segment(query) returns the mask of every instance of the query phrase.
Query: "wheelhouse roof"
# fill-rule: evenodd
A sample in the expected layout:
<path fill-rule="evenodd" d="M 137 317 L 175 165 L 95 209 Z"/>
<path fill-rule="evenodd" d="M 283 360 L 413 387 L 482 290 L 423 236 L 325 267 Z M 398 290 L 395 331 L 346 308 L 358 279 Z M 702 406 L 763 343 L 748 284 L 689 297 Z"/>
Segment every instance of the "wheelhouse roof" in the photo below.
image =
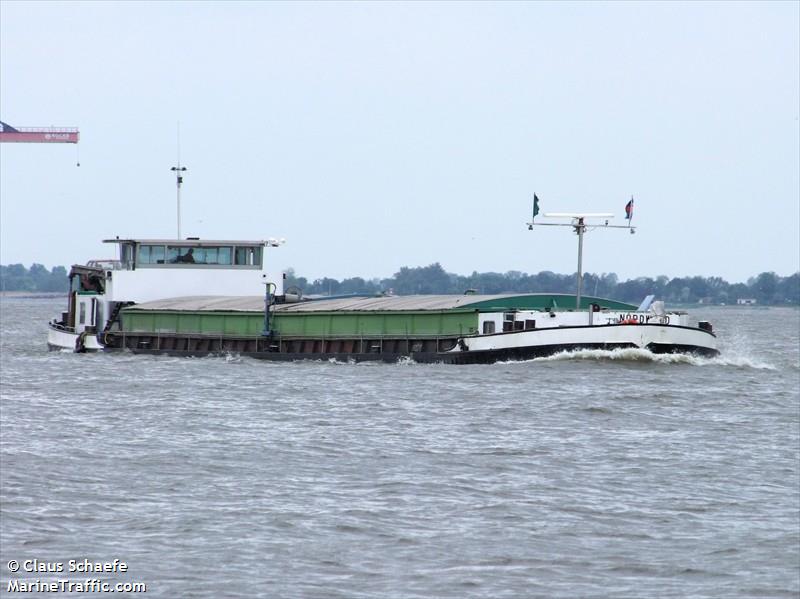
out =
<path fill-rule="evenodd" d="M 164 245 L 201 247 L 204 246 L 266 246 L 268 242 L 265 240 L 217 240 L 195 239 L 146 239 L 117 238 L 113 239 L 105 239 L 102 243 L 132 243 L 154 245 Z"/>

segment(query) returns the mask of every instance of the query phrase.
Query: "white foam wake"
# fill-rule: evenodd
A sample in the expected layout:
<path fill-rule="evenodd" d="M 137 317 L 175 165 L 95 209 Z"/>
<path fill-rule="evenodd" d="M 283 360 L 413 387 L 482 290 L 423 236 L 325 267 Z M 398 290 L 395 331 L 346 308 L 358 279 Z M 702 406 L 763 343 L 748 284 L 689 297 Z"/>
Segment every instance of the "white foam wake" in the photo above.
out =
<path fill-rule="evenodd" d="M 625 349 L 601 350 L 594 350 L 590 349 L 560 352 L 550 356 L 528 360 L 534 362 L 542 362 L 572 360 L 617 361 L 645 362 L 667 364 L 685 364 L 695 366 L 720 366 L 766 370 L 778 370 L 774 365 L 743 355 L 728 355 L 724 354 L 712 358 L 686 354 L 656 354 L 646 349 L 634 348 L 623 348 Z"/>

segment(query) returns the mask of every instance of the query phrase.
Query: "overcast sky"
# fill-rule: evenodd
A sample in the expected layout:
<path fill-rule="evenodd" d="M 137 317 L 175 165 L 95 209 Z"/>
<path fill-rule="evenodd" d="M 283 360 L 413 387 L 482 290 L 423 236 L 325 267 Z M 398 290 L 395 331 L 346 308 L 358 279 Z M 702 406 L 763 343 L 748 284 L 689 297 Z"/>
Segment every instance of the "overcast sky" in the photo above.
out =
<path fill-rule="evenodd" d="M 183 192 L 183 235 L 215 239 L 285 237 L 287 245 L 269 252 L 271 263 L 309 277 L 388 277 L 400 268 L 440 262 L 446 270 L 464 275 L 476 271 L 575 272 L 576 240 L 567 230 L 548 226 L 527 231 L 533 192 L 540 197 L 542 211 L 611 211 L 623 225 L 624 204 L 635 195 L 637 235 L 615 230 L 596 231 L 586 236 L 584 266 L 587 272 L 616 272 L 620 277 L 720 275 L 733 283 L 770 269 L 786 276 L 800 269 L 800 19 L 797 2 L 456 3 L 1 2 L 0 7 L 0 119 L 14 126 L 79 126 L 79 166 L 73 145 L 7 144 L 0 145 L 0 263 L 63 265 L 112 256 L 105 237 L 173 237 L 176 233 L 175 197 L 176 129 L 180 121 L 182 162 L 188 167 Z"/>

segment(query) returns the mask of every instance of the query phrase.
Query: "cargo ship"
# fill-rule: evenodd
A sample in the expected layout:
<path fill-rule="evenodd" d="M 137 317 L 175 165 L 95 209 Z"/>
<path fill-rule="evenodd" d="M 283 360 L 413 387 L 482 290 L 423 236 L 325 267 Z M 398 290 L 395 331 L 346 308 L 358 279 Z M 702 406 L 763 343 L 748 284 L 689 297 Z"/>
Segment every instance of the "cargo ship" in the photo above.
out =
<path fill-rule="evenodd" d="M 409 358 L 415 361 L 464 364 L 526 359 L 579 349 L 643 348 L 656 353 L 683 352 L 711 356 L 718 354 L 712 324 L 702 321 L 693 325 L 685 311 L 668 311 L 650 295 L 639 305 L 581 295 L 580 278 L 577 294 L 539 294 L 367 296 L 310 299 L 285 291 L 283 275 L 266 271 L 265 250 L 278 245 L 277 240 L 115 239 L 103 240 L 117 247 L 117 258 L 73 266 L 69 274 L 70 289 L 66 311 L 49 323 L 48 347 L 73 352 L 110 351 L 188 356 L 232 353 L 270 360 L 396 361 Z M 572 221 L 581 241 L 587 214 Z"/>

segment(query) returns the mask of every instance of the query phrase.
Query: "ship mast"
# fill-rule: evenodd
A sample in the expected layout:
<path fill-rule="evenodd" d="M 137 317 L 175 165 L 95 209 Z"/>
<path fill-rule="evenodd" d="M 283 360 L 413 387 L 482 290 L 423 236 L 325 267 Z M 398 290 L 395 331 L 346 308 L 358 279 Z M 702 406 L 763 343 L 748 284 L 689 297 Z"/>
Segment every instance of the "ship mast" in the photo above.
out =
<path fill-rule="evenodd" d="M 554 226 L 571 227 L 578 237 L 578 253 L 576 283 L 576 309 L 580 311 L 581 305 L 583 282 L 582 262 L 583 246 L 583 237 L 588 227 L 597 228 L 615 228 L 628 229 L 632 235 L 637 227 L 631 226 L 633 198 L 629 204 L 630 209 L 626 208 L 629 225 L 609 225 L 609 220 L 615 216 L 611 213 L 544 213 L 542 217 L 551 218 L 568 218 L 572 221 L 568 223 L 548 223 L 534 222 L 536 216 L 539 212 L 539 199 L 534 194 L 533 217 L 527 224 L 530 231 L 535 226 Z M 599 219 L 604 222 L 591 225 L 586 222 L 591 219 Z"/>
<path fill-rule="evenodd" d="M 181 192 L 181 188 L 183 181 L 183 173 L 188 169 L 184 166 L 182 167 L 180 163 L 180 125 L 178 122 L 177 135 L 177 166 L 173 166 L 170 170 L 176 173 L 177 199 L 177 239 L 181 240 L 181 210 L 180 206 Z"/>
<path fill-rule="evenodd" d="M 177 239 L 181 240 L 181 215 L 180 204 L 181 186 L 183 182 L 183 173 L 188 169 L 184 166 L 182 167 L 179 161 L 177 166 L 171 167 L 171 171 L 176 172 L 177 198 Z"/>

